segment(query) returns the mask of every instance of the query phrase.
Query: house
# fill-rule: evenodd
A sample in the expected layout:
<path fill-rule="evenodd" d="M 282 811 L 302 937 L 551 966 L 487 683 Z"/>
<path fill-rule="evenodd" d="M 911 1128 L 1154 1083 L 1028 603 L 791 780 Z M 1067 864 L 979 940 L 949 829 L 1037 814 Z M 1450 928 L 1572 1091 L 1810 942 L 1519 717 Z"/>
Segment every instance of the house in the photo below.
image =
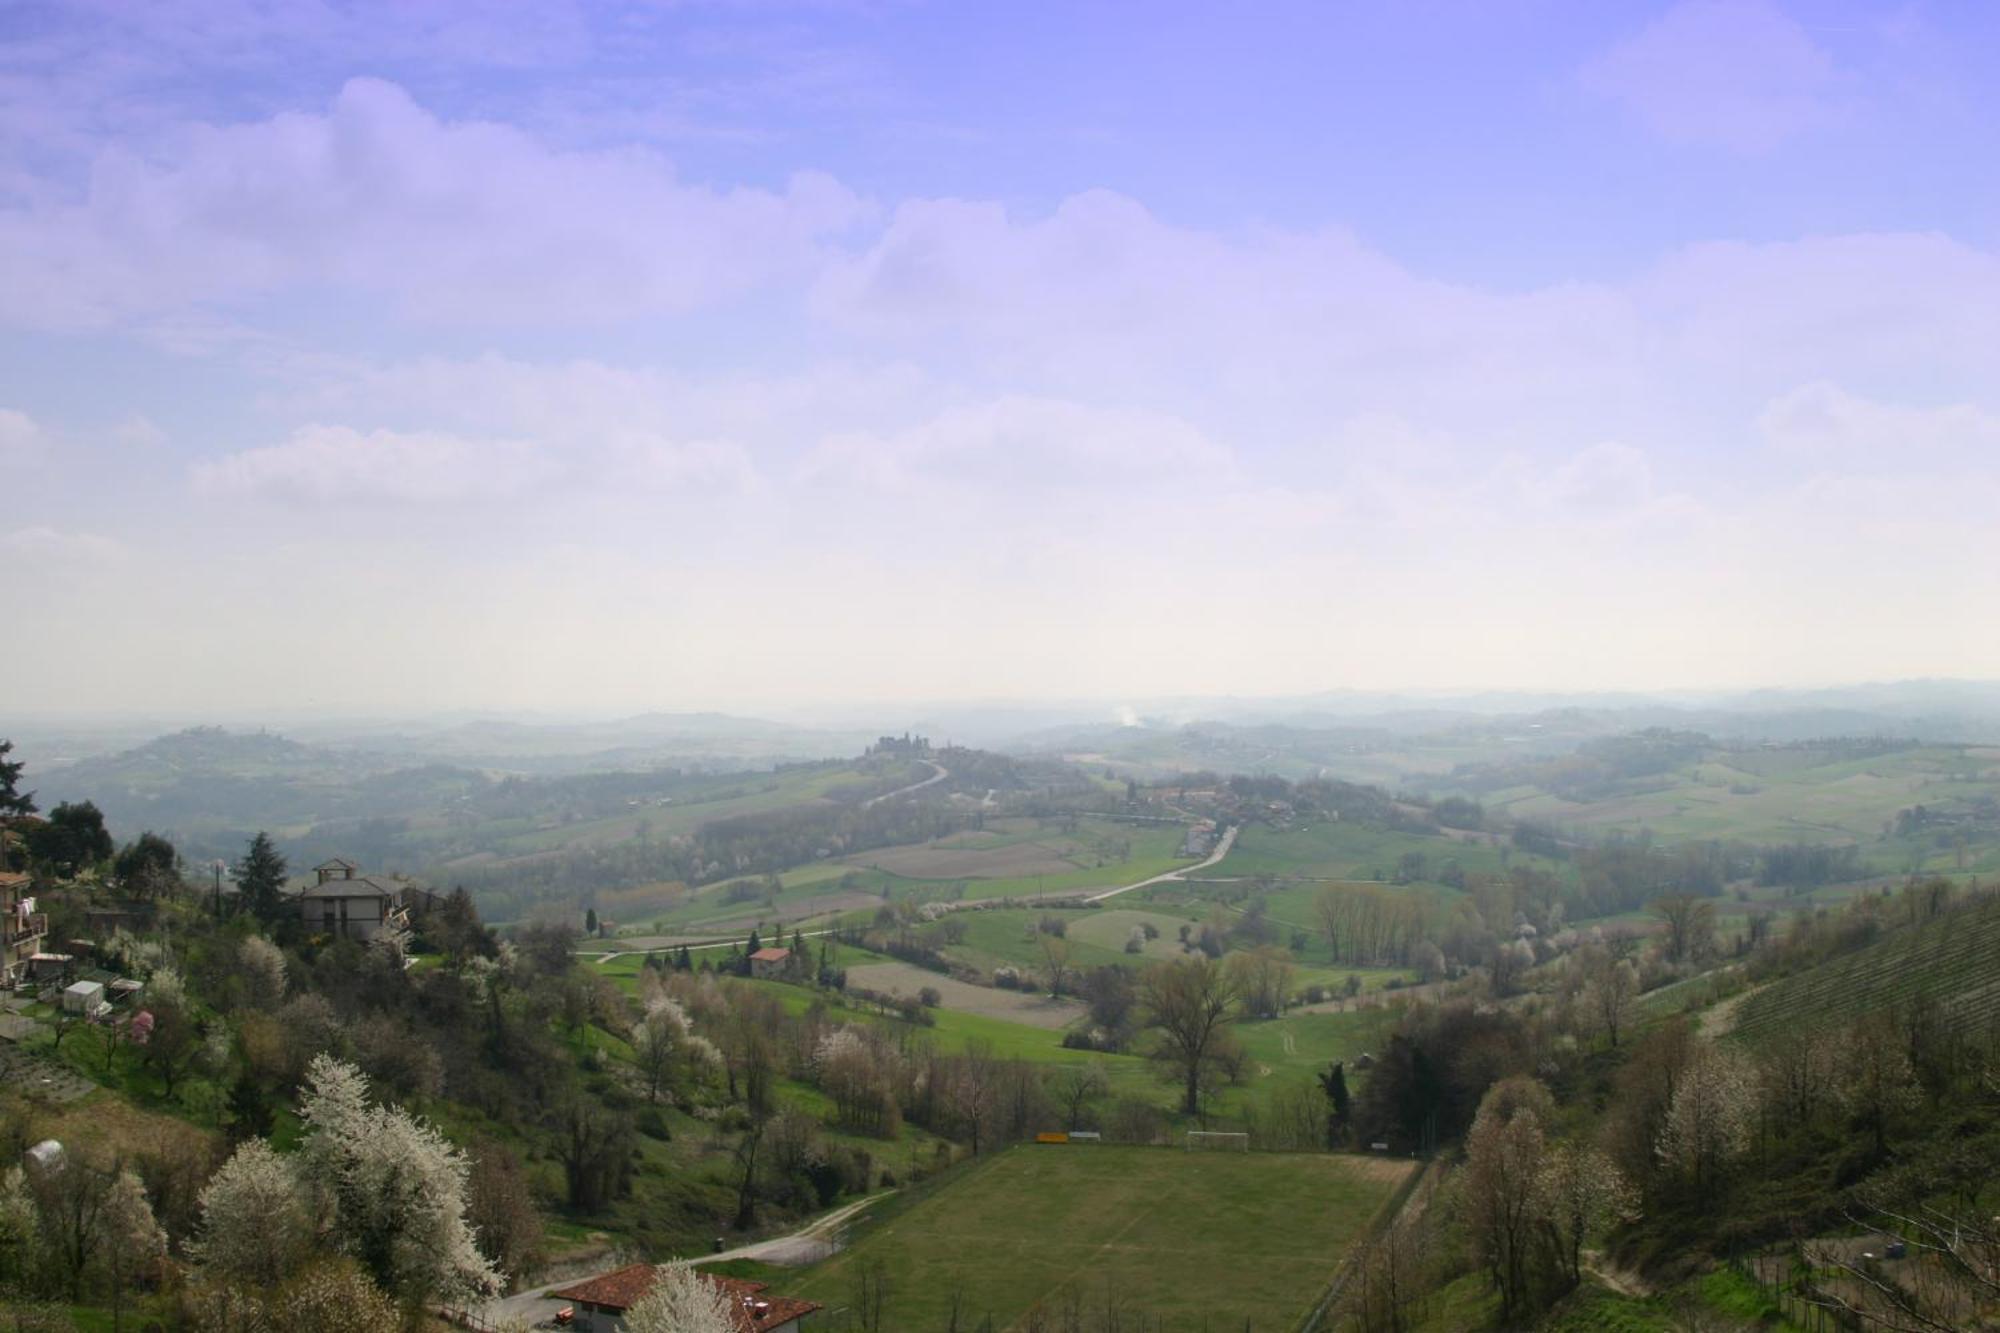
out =
<path fill-rule="evenodd" d="M 749 957 L 751 975 L 756 978 L 774 979 L 783 977 L 789 969 L 791 952 L 787 947 L 766 947 L 753 952 Z"/>
<path fill-rule="evenodd" d="M 576 1310 L 573 1327 L 581 1333 L 615 1333 L 623 1328 L 623 1314 L 649 1290 L 658 1273 L 655 1264 L 639 1263 L 598 1275 L 583 1282 L 548 1292 L 550 1298 L 571 1302 Z M 822 1308 L 814 1302 L 768 1295 L 766 1283 L 700 1273 L 700 1277 L 721 1289 L 730 1299 L 740 1333 L 798 1333 L 806 1317 Z"/>
<path fill-rule="evenodd" d="M 358 866 L 337 857 L 313 868 L 317 881 L 296 896 L 307 932 L 368 942 L 390 927 L 407 928 L 408 920 L 404 886 L 387 884 L 360 874 Z"/>
<path fill-rule="evenodd" d="M 39 947 L 48 930 L 47 914 L 38 912 L 36 898 L 27 892 L 31 885 L 29 875 L 16 872 L 0 872 L 0 984 L 13 985 L 27 978 L 30 959 L 39 951 Z"/>

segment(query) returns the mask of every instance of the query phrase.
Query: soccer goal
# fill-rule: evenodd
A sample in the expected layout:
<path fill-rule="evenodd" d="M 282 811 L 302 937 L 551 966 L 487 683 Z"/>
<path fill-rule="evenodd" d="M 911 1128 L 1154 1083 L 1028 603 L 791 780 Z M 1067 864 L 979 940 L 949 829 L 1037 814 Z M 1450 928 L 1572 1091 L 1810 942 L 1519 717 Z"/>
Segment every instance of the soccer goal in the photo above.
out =
<path fill-rule="evenodd" d="M 1249 1134 L 1245 1132 L 1201 1131 L 1186 1131 L 1185 1147 L 1187 1151 L 1208 1150 L 1239 1151 L 1247 1152 L 1249 1148 Z"/>

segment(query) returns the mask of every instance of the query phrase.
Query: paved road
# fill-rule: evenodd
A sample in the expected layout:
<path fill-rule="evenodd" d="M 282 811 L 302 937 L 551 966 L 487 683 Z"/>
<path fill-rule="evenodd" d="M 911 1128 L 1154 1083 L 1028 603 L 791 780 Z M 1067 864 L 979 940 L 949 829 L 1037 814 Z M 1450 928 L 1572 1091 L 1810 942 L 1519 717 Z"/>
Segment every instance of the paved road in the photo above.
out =
<path fill-rule="evenodd" d="M 883 1190 L 817 1218 L 794 1233 L 711 1254 L 688 1256 L 691 1262 L 707 1263 L 731 1259 L 754 1259 L 779 1266 L 796 1267 L 812 1264 L 836 1251 L 838 1230 L 849 1218 L 895 1190 Z M 489 1303 L 474 1313 L 487 1322 L 502 1327 L 520 1323 L 533 1328 L 551 1324 L 557 1312 L 569 1303 L 549 1297 L 548 1292 L 582 1282 L 590 1274 L 579 1274 Z"/>
<path fill-rule="evenodd" d="M 1139 889 L 1167 882 L 1177 881 L 1194 872 L 1209 868 L 1219 863 L 1230 851 L 1238 829 L 1233 825 L 1225 830 L 1216 847 L 1206 859 L 1200 863 L 1160 874 L 1136 883 L 1106 890 L 1085 896 L 1084 902 L 1100 902 Z"/>
<path fill-rule="evenodd" d="M 941 765 L 929 760 L 922 761 L 934 770 L 931 776 L 918 782 L 869 799 L 862 803 L 862 808 L 867 808 L 917 791 L 945 780 L 949 775 L 948 771 Z"/>

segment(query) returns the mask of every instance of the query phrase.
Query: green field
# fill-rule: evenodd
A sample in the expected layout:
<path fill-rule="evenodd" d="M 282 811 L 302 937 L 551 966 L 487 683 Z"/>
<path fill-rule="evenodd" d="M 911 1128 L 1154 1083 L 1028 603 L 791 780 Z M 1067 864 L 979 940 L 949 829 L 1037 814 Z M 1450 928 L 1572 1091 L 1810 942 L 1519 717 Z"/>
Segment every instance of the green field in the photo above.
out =
<path fill-rule="evenodd" d="M 993 1156 L 901 1207 L 894 1201 L 856 1226 L 849 1249 L 806 1272 L 788 1290 L 836 1310 L 853 1304 L 861 1274 L 880 1270 L 888 1289 L 883 1327 L 914 1330 L 947 1328 L 954 1292 L 964 1300 L 960 1328 L 974 1328 L 990 1313 L 995 1330 L 1019 1329 L 1038 1302 L 1054 1322 L 1071 1295 L 1093 1311 L 1117 1300 L 1129 1317 L 1141 1311 L 1165 1330 L 1290 1330 L 1328 1284 L 1346 1248 L 1384 1207 L 1411 1164 L 1329 1155 L 1183 1151 L 1177 1148 L 1023 1145 Z"/>

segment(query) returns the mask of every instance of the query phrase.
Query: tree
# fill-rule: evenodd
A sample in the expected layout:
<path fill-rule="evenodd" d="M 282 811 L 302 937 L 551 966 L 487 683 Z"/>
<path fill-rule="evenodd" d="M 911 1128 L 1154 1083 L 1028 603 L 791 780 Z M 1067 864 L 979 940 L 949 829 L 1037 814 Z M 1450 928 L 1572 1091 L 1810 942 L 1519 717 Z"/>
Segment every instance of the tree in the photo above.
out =
<path fill-rule="evenodd" d="M 1346 1082 L 1343 1062 L 1335 1062 L 1318 1080 L 1329 1105 L 1327 1120 L 1327 1147 L 1330 1151 L 1336 1148 L 1344 1137 L 1351 1119 L 1351 1096 Z"/>
<path fill-rule="evenodd" d="M 286 956 L 275 944 L 263 936 L 247 935 L 237 949 L 238 973 L 241 982 L 244 1008 L 257 1013 L 274 1013 L 284 1003 L 288 983 Z"/>
<path fill-rule="evenodd" d="M 66 876 L 73 875 L 88 866 L 109 859 L 113 850 L 112 840 L 104 824 L 102 813 L 91 801 L 58 804 L 44 823 L 30 829 L 26 838 L 29 855 L 36 864 Z"/>
<path fill-rule="evenodd" d="M 0 819 L 35 814 L 34 792 L 21 793 L 18 788 L 19 779 L 25 767 L 25 761 L 10 760 L 6 757 L 13 751 L 13 741 L 0 739 Z"/>
<path fill-rule="evenodd" d="M 1607 950 L 1598 948 L 1589 951 L 1585 963 L 1586 988 L 1584 994 L 1590 1012 L 1607 1035 L 1611 1046 L 1616 1048 L 1638 991 L 1638 975 L 1629 961 L 1617 959 Z"/>
<path fill-rule="evenodd" d="M 658 995 L 648 1004 L 645 1016 L 635 1028 L 631 1039 L 635 1060 L 647 1082 L 648 1099 L 655 1102 L 673 1061 L 689 1034 L 690 1027 L 685 1011 L 679 1003 L 664 995 Z"/>
<path fill-rule="evenodd" d="M 1678 894 L 1655 899 L 1648 907 L 1648 911 L 1663 922 L 1666 932 L 1665 948 L 1669 960 L 1678 963 L 1703 957 L 1712 951 L 1714 942 L 1714 911 L 1712 902 L 1690 895 Z"/>
<path fill-rule="evenodd" d="M 1582 1281 L 1581 1257 L 1586 1240 L 1606 1229 L 1638 1218 L 1638 1193 L 1606 1155 L 1585 1145 L 1562 1143 L 1549 1150 L 1537 1182 L 1543 1212 L 1554 1243 L 1561 1273 L 1567 1285 L 1573 1287 Z"/>
<path fill-rule="evenodd" d="M 179 855 L 170 841 L 158 834 L 147 831 L 117 854 L 112 869 L 125 891 L 139 898 L 149 898 L 173 888 L 180 883 Z"/>
<path fill-rule="evenodd" d="M 134 1017 L 131 1034 L 133 1043 L 141 1048 L 141 1060 L 161 1078 L 164 1095 L 171 1100 L 178 1082 L 202 1047 L 202 1033 L 185 1000 L 166 992 L 156 981 L 149 1009 Z M 151 1023 L 143 1031 L 138 1019 L 151 1015 Z"/>
<path fill-rule="evenodd" d="M 1265 944 L 1251 949 L 1235 952 L 1227 957 L 1225 965 L 1231 984 L 1244 1010 L 1255 1017 L 1277 1017 L 1282 1013 L 1290 995 L 1294 972 L 1290 958 L 1281 950 Z"/>
<path fill-rule="evenodd" d="M 684 1263 L 660 1264 L 650 1287 L 625 1313 L 622 1326 L 626 1333 L 734 1333 L 739 1325 L 725 1290 L 697 1273 Z"/>
<path fill-rule="evenodd" d="M 468 1165 L 464 1154 L 430 1125 L 397 1108 L 368 1105 L 368 1080 L 352 1066 L 322 1054 L 312 1061 L 299 1111 L 307 1132 L 298 1158 L 303 1179 L 332 1219 L 332 1233 L 339 1248 L 359 1261 L 385 1289 L 407 1300 L 457 1299 L 495 1292 L 500 1284 L 495 1270 L 477 1248 L 465 1215 Z"/>
<path fill-rule="evenodd" d="M 593 1212 L 623 1193 L 628 1183 L 633 1132 L 629 1118 L 604 1110 L 586 1096 L 573 1093 L 565 1098 L 556 1116 L 556 1149 L 565 1171 L 568 1202 L 572 1208 Z"/>
<path fill-rule="evenodd" d="M 207 1270 L 224 1281 L 271 1289 L 296 1270 L 312 1244 L 312 1223 L 302 1186 L 292 1163 L 259 1138 L 244 1142 L 214 1175 L 198 1197 L 202 1223 L 191 1253 Z"/>
<path fill-rule="evenodd" d="M 234 871 L 243 904 L 260 919 L 268 922 L 276 920 L 282 908 L 287 866 L 267 833 L 260 831 L 252 839 L 243 858 Z"/>
<path fill-rule="evenodd" d="M 1461 1189 L 1464 1218 L 1471 1244 L 1501 1300 L 1503 1322 L 1511 1324 L 1529 1305 L 1535 1288 L 1534 1248 L 1538 1234 L 1539 1177 L 1545 1149 L 1544 1129 L 1554 1106 L 1546 1089 L 1532 1079 L 1517 1077 L 1496 1082 L 1482 1101 L 1467 1139 Z"/>
<path fill-rule="evenodd" d="M 587 908 L 584 930 L 586 937 L 597 937 L 600 929 L 598 915 L 595 908 Z"/>
<path fill-rule="evenodd" d="M 1663 1166 L 1683 1176 L 1697 1197 L 1708 1197 L 1722 1181 L 1722 1167 L 1749 1148 L 1757 1105 L 1754 1075 L 1744 1057 L 1734 1051 L 1702 1043 L 1690 1049 L 1687 1061 L 1676 1079 L 1654 1150 Z"/>
<path fill-rule="evenodd" d="M 1146 1025 L 1159 1034 L 1156 1056 L 1175 1070 L 1183 1088 L 1183 1111 L 1190 1116 L 1199 1114 L 1202 1076 L 1215 1055 L 1226 1024 L 1234 1009 L 1237 996 L 1223 969 L 1207 957 L 1191 956 L 1149 967 L 1140 980 L 1140 1002 Z"/>
<path fill-rule="evenodd" d="M 1108 1089 L 1108 1082 L 1101 1066 L 1094 1061 L 1087 1063 L 1074 1063 L 1056 1066 L 1048 1076 L 1049 1091 L 1063 1112 L 1065 1128 L 1078 1129 L 1084 1126 L 1084 1113 L 1089 1102 L 1103 1095 Z"/>
<path fill-rule="evenodd" d="M 1065 986 L 1070 974 L 1071 947 L 1066 937 L 1049 931 L 1039 931 L 1038 940 L 1046 965 L 1046 974 L 1051 996 L 1059 998 L 1065 993 Z"/>
<path fill-rule="evenodd" d="M 119 1169 L 105 1194 L 100 1220 L 102 1234 L 99 1246 L 102 1266 L 112 1294 L 114 1330 L 122 1329 L 123 1297 L 135 1278 L 166 1255 L 166 1234 L 154 1217 L 144 1186 L 130 1169 Z"/>
<path fill-rule="evenodd" d="M 472 1153 L 468 1190 L 467 1216 L 481 1250 L 500 1271 L 519 1279 L 537 1262 L 545 1240 L 545 1229 L 522 1164 L 502 1143 L 490 1140 L 479 1143 Z"/>

